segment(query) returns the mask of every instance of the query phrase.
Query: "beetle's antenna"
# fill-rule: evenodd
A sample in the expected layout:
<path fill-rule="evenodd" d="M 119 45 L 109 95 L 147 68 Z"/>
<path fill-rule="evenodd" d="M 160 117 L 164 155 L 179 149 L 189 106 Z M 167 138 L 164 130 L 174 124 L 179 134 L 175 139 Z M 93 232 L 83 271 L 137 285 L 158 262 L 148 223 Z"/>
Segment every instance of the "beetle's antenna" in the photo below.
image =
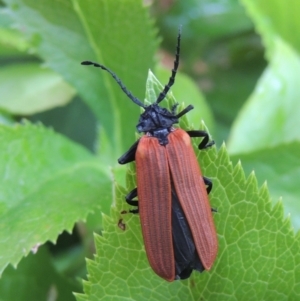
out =
<path fill-rule="evenodd" d="M 181 117 L 185 114 L 192 110 L 193 109 L 195 108 L 191 105 L 190 105 L 187 107 L 182 111 L 176 115 L 176 118 L 180 118 Z"/>
<path fill-rule="evenodd" d="M 100 64 L 89 61 L 84 61 L 80 63 L 83 65 L 93 65 L 94 67 L 98 67 L 106 71 L 111 74 L 111 75 L 115 80 L 121 88 L 126 95 L 136 104 L 141 107 L 145 108 L 145 106 L 140 100 L 133 96 L 131 92 L 127 90 L 127 89 L 120 79 L 118 78 L 116 74 L 111 71 L 111 70 Z"/>
<path fill-rule="evenodd" d="M 175 80 L 176 73 L 179 65 L 180 44 L 181 38 L 181 25 L 178 30 L 178 34 L 177 41 L 176 51 L 174 63 L 174 67 L 173 67 L 171 76 L 168 83 L 164 88 L 164 89 L 159 95 L 156 101 L 156 103 L 160 103 L 163 100 L 173 84 L 174 84 Z"/>

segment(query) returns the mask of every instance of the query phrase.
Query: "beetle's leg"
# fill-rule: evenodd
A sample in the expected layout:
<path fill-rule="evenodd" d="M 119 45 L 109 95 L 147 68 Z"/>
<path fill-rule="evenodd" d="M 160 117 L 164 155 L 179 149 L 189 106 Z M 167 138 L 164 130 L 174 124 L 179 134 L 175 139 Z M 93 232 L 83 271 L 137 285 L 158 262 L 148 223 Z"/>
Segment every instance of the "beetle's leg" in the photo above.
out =
<path fill-rule="evenodd" d="M 130 148 L 129 150 L 118 159 L 119 164 L 125 164 L 131 162 L 135 160 L 135 155 L 139 140 L 137 140 Z M 125 199 L 128 204 L 132 206 L 138 206 L 138 202 L 137 200 L 133 200 L 136 196 L 137 198 L 137 188 L 134 189 L 126 195 Z M 131 213 L 138 213 L 138 208 L 136 209 L 130 210 Z"/>
<path fill-rule="evenodd" d="M 213 185 L 211 180 L 208 178 L 203 176 L 203 178 L 205 185 L 207 185 L 206 191 L 207 189 L 207 194 L 209 194 L 211 190 Z M 217 209 L 213 208 L 211 208 L 211 212 L 217 212 Z"/>
<path fill-rule="evenodd" d="M 213 185 L 212 181 L 208 178 L 204 176 L 203 177 L 204 182 L 207 187 L 206 190 L 207 190 L 207 194 L 209 194 L 211 191 Z"/>
<path fill-rule="evenodd" d="M 137 188 L 135 188 L 125 196 L 125 199 L 128 204 L 132 206 L 136 206 L 138 207 L 138 201 L 137 200 L 133 200 L 136 196 L 137 198 Z M 130 210 L 131 213 L 137 213 L 139 212 L 138 208 L 137 207 L 137 209 Z"/>
<path fill-rule="evenodd" d="M 138 206 L 138 202 L 137 200 L 133 200 L 136 196 L 137 198 L 137 188 L 135 188 L 125 196 L 125 199 L 128 204 L 132 206 Z"/>
<path fill-rule="evenodd" d="M 138 139 L 130 148 L 130 149 L 119 158 L 118 161 L 119 164 L 125 164 L 131 162 L 135 160 L 135 155 L 136 151 L 139 141 Z"/>
<path fill-rule="evenodd" d="M 209 142 L 209 136 L 207 132 L 206 131 L 198 130 L 190 130 L 192 131 L 187 131 L 188 135 L 193 138 L 194 137 L 203 137 L 203 139 L 200 143 L 198 147 L 201 151 L 201 149 L 205 149 L 209 147 L 210 147 L 216 143 L 213 140 Z"/>

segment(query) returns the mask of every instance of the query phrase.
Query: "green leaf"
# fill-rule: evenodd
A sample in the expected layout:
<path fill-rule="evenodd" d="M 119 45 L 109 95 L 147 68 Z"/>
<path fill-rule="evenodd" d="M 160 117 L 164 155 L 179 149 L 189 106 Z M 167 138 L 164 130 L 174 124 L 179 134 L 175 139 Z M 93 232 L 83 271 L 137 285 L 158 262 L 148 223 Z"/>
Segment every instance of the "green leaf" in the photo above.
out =
<path fill-rule="evenodd" d="M 300 103 L 298 97 L 298 90 L 300 74 L 300 58 L 296 52 L 280 39 L 278 37 L 275 42 L 276 49 L 269 65 L 260 79 L 254 91 L 241 111 L 233 126 L 228 146 L 231 153 L 238 153 L 247 152 L 270 147 L 300 139 L 299 122 Z"/>
<path fill-rule="evenodd" d="M 141 233 L 139 217 L 128 212 L 129 208 L 123 198 L 134 185 L 132 164 L 128 171 L 128 187 L 125 189 L 117 185 L 115 194 L 116 198 L 115 204 L 112 208 L 110 217 L 104 215 L 103 222 L 103 236 L 95 236 L 97 252 L 95 259 L 87 261 L 88 281 L 84 282 L 84 295 L 76 295 L 77 301 L 98 300 L 245 300 L 297 300 L 300 295 L 300 288 L 297 284 L 300 274 L 300 237 L 292 231 L 289 219 L 284 219 L 282 203 L 278 202 L 273 208 L 267 189 L 265 185 L 258 189 L 256 178 L 253 173 L 246 179 L 240 163 L 233 167 L 224 145 L 218 152 L 213 148 L 199 152 L 196 141 L 194 145 L 203 174 L 212 179 L 214 185 L 210 197 L 210 205 L 217 210 L 214 217 L 219 244 L 218 256 L 211 270 L 203 273 L 193 273 L 190 279 L 171 283 L 162 280 L 152 271 L 147 261 Z M 151 87 L 152 75 L 148 79 L 147 87 Z M 147 91 L 147 95 L 151 96 L 151 91 Z M 184 123 L 188 120 L 183 117 Z M 168 101 L 170 106 L 172 101 Z"/>
<path fill-rule="evenodd" d="M 23 259 L 16 270 L 10 266 L 4 272 L 0 280 L 0 284 L 1 300 L 10 301 L 46 300 L 47 295 L 47 300 L 68 301 L 74 301 L 75 298 L 71 292 L 74 290 L 78 290 L 78 285 L 72 284 L 59 274 L 51 262 L 51 256 L 45 247 L 41 247 L 36 254 L 30 254 L 28 257 Z"/>
<path fill-rule="evenodd" d="M 30 0 L 4 0 L 10 9 L 10 13 L 19 28 L 26 28 L 26 33 L 37 53 L 46 61 L 46 65 L 62 75 L 64 79 L 73 85 L 84 98 L 105 129 L 116 154 L 127 148 L 134 137 L 132 129 L 135 125 L 138 114 L 138 108 L 129 100 L 109 74 L 93 67 L 81 66 L 80 62 L 86 60 L 96 61 L 105 65 L 115 72 L 132 92 L 138 97 L 142 97 L 144 93 L 147 69 L 153 66 L 153 58 L 157 43 L 154 38 L 153 23 L 148 14 L 148 9 L 144 7 L 141 1 L 130 0 L 126 1 L 96 0 L 85 1 L 71 0 L 49 0 L 38 1 Z"/>
<path fill-rule="evenodd" d="M 0 247 L 1 251 L 0 266 L 0 272 L 10 263 L 15 267 L 22 257 L 27 255 L 30 251 L 48 240 L 55 242 L 58 235 L 64 230 L 71 231 L 75 222 L 81 219 L 85 220 L 88 214 L 98 207 L 107 212 L 112 199 L 111 185 L 112 181 L 106 165 L 100 162 L 84 149 L 50 130 L 29 124 L 12 127 L 0 126 L 1 145 L 5 146 L 0 155 L 1 164 L 0 172 L 2 180 L 2 187 L 0 195 Z"/>
<path fill-rule="evenodd" d="M 292 142 L 294 143 L 280 145 L 276 147 L 261 150 L 247 154 L 238 154 L 231 157 L 232 161 L 235 162 L 241 161 L 246 174 L 248 174 L 254 170 L 258 180 L 258 182 L 261 186 L 267 179 L 268 186 L 274 204 L 283 195 L 284 212 L 289 215 L 295 229 L 300 229 L 300 217 L 298 213 L 300 212 L 299 196 L 300 160 L 299 153 L 300 146 L 300 142 Z"/>
<path fill-rule="evenodd" d="M 2 111 L 1 113 L 0 111 L 0 124 L 3 125 L 12 125 L 16 122 L 15 121 L 12 116 Z"/>
<path fill-rule="evenodd" d="M 234 67 L 229 68 L 215 67 L 217 63 L 218 53 L 214 54 L 210 75 L 212 79 L 210 83 L 213 87 L 206 93 L 207 101 L 212 109 L 216 123 L 213 130 L 214 138 L 219 145 L 221 145 L 223 141 L 226 141 L 231 130 L 231 127 L 246 99 L 252 92 L 257 82 L 257 79 L 261 74 L 265 68 L 265 63 L 262 67 L 261 59 L 251 57 L 243 64 L 237 67 L 238 61 L 243 59 L 242 56 L 254 51 L 249 47 L 242 48 L 239 52 L 241 56 L 237 56 L 236 61 L 231 62 Z M 242 46 L 244 41 L 239 41 Z"/>
<path fill-rule="evenodd" d="M 1 28 L 0 29 L 0 43 L 1 47 L 0 54 L 2 56 L 6 55 L 7 57 L 9 54 L 10 58 L 14 53 L 14 52 L 19 54 L 19 51 L 23 52 L 28 49 L 28 45 L 24 39 L 22 37 L 20 33 L 12 30 Z M 16 52 L 14 51 L 17 50 Z"/>
<path fill-rule="evenodd" d="M 75 90 L 62 80 L 62 78 L 53 71 L 40 67 L 39 64 L 26 64 L 3 67 L 0 71 L 0 95 L 2 96 L 0 100 L 0 108 L 16 115 L 28 115 L 32 114 L 53 108 L 57 106 L 62 106 L 69 102 L 75 94 Z M 19 89 L 13 89 L 16 85 Z"/>
<path fill-rule="evenodd" d="M 269 65 L 258 82 L 254 91 L 241 111 L 233 126 L 228 146 L 231 153 L 242 153 L 276 146 L 283 143 L 288 143 L 294 140 L 299 140 L 300 136 L 298 129 L 300 125 L 299 120 L 300 103 L 298 95 L 300 74 L 300 61 L 299 52 L 294 48 L 291 42 L 292 34 L 285 40 L 286 36 L 282 33 L 283 27 L 289 28 L 293 25 L 297 25 L 293 30 L 300 29 L 300 23 L 295 21 L 293 6 L 287 5 L 279 6 L 279 1 L 274 1 L 278 7 L 282 9 L 277 11 L 277 17 L 274 16 L 275 10 L 263 11 L 257 1 L 251 1 L 243 0 L 255 22 L 257 28 L 261 33 L 267 49 L 267 56 L 269 61 Z M 285 15 L 286 16 L 292 15 L 291 19 L 284 19 L 284 26 L 281 18 Z M 282 28 L 279 32 L 274 31 L 278 28 Z M 259 3 L 267 3 L 265 0 Z"/>
<path fill-rule="evenodd" d="M 240 0 L 245 6 L 254 22 L 256 27 L 263 39 L 267 52 L 268 58 L 272 58 L 274 50 L 276 53 L 276 36 L 278 36 L 293 48 L 299 52 L 300 52 L 300 42 L 299 38 L 295 33 L 300 27 L 300 19 L 298 18 L 299 6 L 299 2 L 296 0 L 290 0 L 288 3 L 280 0 L 273 0 L 271 6 L 269 0 Z"/>
<path fill-rule="evenodd" d="M 7 12 L 5 8 L 0 8 L 0 46 L 1 44 L 0 51 L 0 56 L 6 56 L 10 58 L 14 55 L 20 55 L 20 52 L 24 52 L 24 51 L 28 50 L 29 46 L 28 44 L 21 33 L 14 29 L 11 29 L 12 25 L 12 21 L 11 18 Z"/>

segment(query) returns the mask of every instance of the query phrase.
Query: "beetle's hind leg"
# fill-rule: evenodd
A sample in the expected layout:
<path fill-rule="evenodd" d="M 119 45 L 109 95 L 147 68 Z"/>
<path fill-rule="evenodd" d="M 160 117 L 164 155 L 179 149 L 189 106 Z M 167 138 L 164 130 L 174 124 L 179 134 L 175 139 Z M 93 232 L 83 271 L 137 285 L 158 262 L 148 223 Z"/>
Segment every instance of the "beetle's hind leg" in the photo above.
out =
<path fill-rule="evenodd" d="M 204 182 L 207 187 L 206 188 L 207 194 L 209 194 L 211 192 L 213 184 L 211 180 L 208 178 L 204 176 L 203 177 Z"/>
<path fill-rule="evenodd" d="M 204 182 L 207 187 L 206 186 L 207 194 L 209 194 L 210 193 L 213 185 L 211 180 L 208 178 L 203 176 L 203 178 Z M 211 208 L 212 213 L 213 212 L 217 212 L 217 209 L 213 208 Z"/>
<path fill-rule="evenodd" d="M 135 188 L 125 196 L 125 199 L 128 204 L 132 206 L 137 206 L 138 208 L 138 200 L 135 200 L 133 199 L 137 197 L 137 188 Z M 135 214 L 139 213 L 139 209 L 137 208 L 138 209 L 134 209 L 130 210 L 130 212 Z"/>

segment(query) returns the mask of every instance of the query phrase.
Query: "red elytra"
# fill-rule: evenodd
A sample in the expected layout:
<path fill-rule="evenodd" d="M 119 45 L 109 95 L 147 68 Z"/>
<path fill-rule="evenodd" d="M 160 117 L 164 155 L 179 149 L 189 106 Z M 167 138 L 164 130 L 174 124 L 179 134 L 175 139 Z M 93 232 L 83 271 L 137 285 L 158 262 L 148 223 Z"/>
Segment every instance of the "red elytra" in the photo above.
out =
<path fill-rule="evenodd" d="M 171 180 L 174 184 L 175 190 L 191 230 L 197 252 L 205 269 L 209 270 L 216 258 L 218 246 L 216 232 L 206 189 L 198 163 L 191 142 L 189 135 L 181 129 L 176 129 L 168 135 L 169 142 L 165 147 L 159 144 L 155 137 L 143 136 L 139 141 L 135 157 L 136 162 L 138 195 L 139 199 L 139 211 L 145 247 L 149 263 L 156 274 L 168 281 L 173 281 L 175 278 L 175 263 L 173 247 L 171 213 L 172 202 L 171 189 Z"/>

